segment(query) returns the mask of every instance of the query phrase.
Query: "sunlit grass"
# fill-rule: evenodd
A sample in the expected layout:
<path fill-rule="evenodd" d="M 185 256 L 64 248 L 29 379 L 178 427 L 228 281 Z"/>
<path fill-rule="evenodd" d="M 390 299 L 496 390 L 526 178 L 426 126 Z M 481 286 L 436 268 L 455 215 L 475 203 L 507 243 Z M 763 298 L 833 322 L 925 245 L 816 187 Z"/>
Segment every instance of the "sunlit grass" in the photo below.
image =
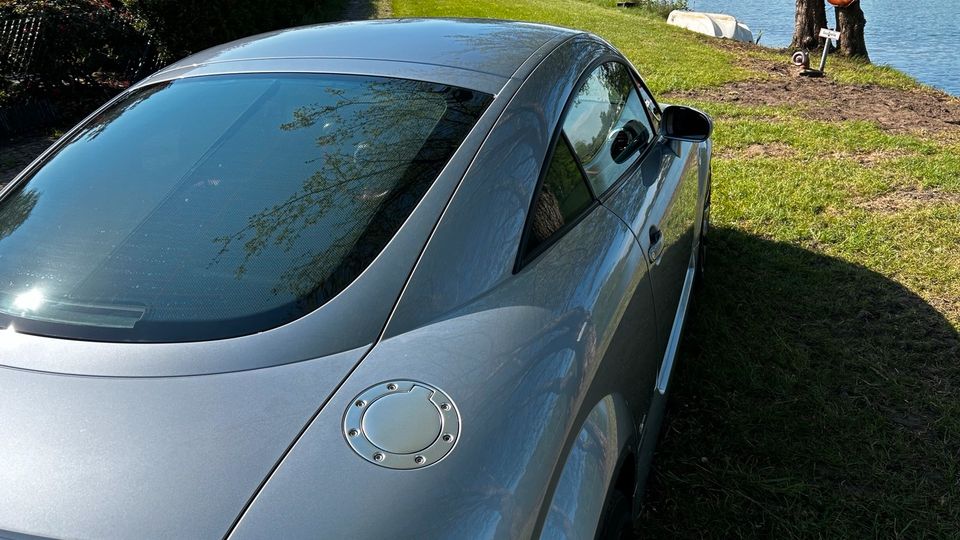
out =
<path fill-rule="evenodd" d="M 837 153 L 888 152 L 933 153 L 938 148 L 935 143 L 916 136 L 891 134 L 879 128 L 874 123 L 863 121 L 832 122 L 807 120 L 796 118 L 782 118 L 775 122 L 762 119 L 750 119 L 742 118 L 735 121 L 723 119 L 718 122 L 716 142 L 721 147 L 740 149 L 752 144 L 780 144 L 789 146 L 807 156 L 812 156 Z"/>
<path fill-rule="evenodd" d="M 828 63 L 830 76 L 835 80 L 843 84 L 874 85 L 908 90 L 918 87 L 919 83 L 913 78 L 900 71 L 888 66 L 868 64 L 854 60 L 831 56 Z"/>

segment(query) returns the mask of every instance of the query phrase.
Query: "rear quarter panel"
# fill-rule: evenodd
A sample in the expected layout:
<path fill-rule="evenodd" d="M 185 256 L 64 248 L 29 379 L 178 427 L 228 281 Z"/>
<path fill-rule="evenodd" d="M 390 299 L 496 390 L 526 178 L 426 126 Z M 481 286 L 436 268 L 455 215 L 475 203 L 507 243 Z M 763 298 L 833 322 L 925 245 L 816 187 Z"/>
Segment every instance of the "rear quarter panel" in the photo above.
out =
<path fill-rule="evenodd" d="M 601 363 L 615 337 L 614 322 L 625 311 L 635 283 L 624 274 L 630 259 L 640 257 L 634 238 L 620 220 L 600 206 L 578 227 L 526 271 L 440 319 L 379 343 L 312 424 L 264 488 L 235 531 L 234 538 L 267 538 L 281 522 L 288 537 L 363 538 L 523 538 L 535 535 L 567 454 L 593 405 L 620 388 L 621 373 Z M 372 385 L 399 378 L 418 380 L 440 388 L 452 398 L 461 414 L 461 435 L 453 451 L 437 464 L 415 471 L 388 470 L 371 464 L 352 452 L 342 435 L 341 418 L 357 394 Z M 588 245 L 587 232 L 607 229 L 616 240 L 606 245 Z M 604 434 L 601 438 L 624 442 L 630 437 Z M 570 275 L 595 277 L 591 279 L 569 279 Z"/>
<path fill-rule="evenodd" d="M 514 275 L 513 268 L 525 218 L 553 129 L 576 76 L 604 49 L 588 38 L 580 47 L 560 46 L 522 87 L 478 155 L 426 249 L 382 339 L 299 440 L 240 521 L 232 538 L 268 537 L 281 522 L 288 537 L 519 538 L 534 536 L 544 525 L 563 466 L 596 405 L 613 401 L 630 406 L 623 390 L 638 391 L 629 384 L 639 364 L 613 364 L 602 360 L 622 353 L 624 340 L 657 335 L 647 283 L 643 254 L 629 228 L 615 215 L 600 205 L 541 256 Z M 448 457 L 422 470 L 398 471 L 372 465 L 351 451 L 342 434 L 341 419 L 356 395 L 372 385 L 398 378 L 418 380 L 440 388 L 453 399 L 461 415 L 461 437 Z M 591 422 L 615 428 L 586 437 L 619 452 L 633 436 L 636 411 Z M 628 336 L 618 329 L 618 322 L 629 315 L 640 321 Z M 593 474 L 606 486 L 613 469 L 604 463 Z"/>

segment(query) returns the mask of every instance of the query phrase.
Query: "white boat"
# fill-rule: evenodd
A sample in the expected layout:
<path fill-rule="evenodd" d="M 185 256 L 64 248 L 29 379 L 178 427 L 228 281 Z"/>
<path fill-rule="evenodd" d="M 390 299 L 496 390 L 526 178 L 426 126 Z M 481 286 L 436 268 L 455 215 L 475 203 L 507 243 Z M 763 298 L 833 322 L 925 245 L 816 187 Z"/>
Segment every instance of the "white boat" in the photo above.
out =
<path fill-rule="evenodd" d="M 668 24 L 684 28 L 695 32 L 714 37 L 731 39 L 744 42 L 754 42 L 753 34 L 749 27 L 739 21 L 732 15 L 676 10 L 669 14 Z"/>

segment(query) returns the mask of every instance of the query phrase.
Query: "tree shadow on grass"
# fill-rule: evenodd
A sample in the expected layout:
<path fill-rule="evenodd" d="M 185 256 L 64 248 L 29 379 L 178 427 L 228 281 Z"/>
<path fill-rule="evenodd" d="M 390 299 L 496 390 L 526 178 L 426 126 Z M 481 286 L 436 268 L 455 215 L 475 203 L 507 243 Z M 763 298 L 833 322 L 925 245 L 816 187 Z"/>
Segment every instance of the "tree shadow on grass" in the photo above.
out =
<path fill-rule="evenodd" d="M 672 394 L 645 500 L 642 530 L 650 537 L 783 537 L 952 536 L 960 523 L 960 419 L 960 335 L 944 316 L 903 286 L 866 268 L 785 244 L 767 241 L 731 229 L 711 230 L 707 277 L 688 324 L 683 356 L 672 383 Z"/>

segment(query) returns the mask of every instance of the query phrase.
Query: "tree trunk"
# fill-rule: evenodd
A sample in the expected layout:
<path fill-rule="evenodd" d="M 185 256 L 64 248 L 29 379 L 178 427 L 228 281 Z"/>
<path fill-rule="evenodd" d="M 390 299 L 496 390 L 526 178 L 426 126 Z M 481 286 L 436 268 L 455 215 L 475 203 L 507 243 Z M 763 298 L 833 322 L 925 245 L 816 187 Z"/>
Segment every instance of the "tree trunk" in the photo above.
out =
<path fill-rule="evenodd" d="M 866 20 L 859 1 L 855 1 L 847 7 L 835 7 L 838 29 L 842 35 L 839 41 L 839 53 L 845 56 L 857 57 L 869 62 L 869 57 L 865 41 L 864 32 L 866 24 Z"/>
<path fill-rule="evenodd" d="M 796 0 L 796 8 L 795 29 L 790 49 L 804 49 L 813 50 L 819 48 L 820 44 L 819 34 L 820 30 L 827 27 L 826 10 L 823 0 Z"/>

